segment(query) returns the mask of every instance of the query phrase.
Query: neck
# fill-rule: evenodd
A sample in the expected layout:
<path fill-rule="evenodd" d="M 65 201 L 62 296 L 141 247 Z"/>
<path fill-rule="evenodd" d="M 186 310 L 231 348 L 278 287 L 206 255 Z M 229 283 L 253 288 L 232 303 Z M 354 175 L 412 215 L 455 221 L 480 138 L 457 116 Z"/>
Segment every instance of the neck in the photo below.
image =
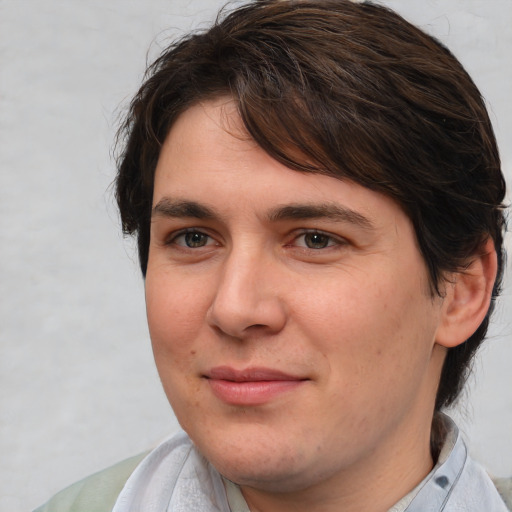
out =
<path fill-rule="evenodd" d="M 246 487 L 241 488 L 251 512 L 308 512 L 312 510 L 316 512 L 361 512 L 386 512 L 403 497 L 416 487 L 432 469 L 434 465 L 430 449 L 430 422 L 419 422 L 412 427 L 397 430 L 384 446 L 372 451 L 365 458 L 349 468 L 343 469 L 331 477 L 299 491 L 282 493 Z"/>

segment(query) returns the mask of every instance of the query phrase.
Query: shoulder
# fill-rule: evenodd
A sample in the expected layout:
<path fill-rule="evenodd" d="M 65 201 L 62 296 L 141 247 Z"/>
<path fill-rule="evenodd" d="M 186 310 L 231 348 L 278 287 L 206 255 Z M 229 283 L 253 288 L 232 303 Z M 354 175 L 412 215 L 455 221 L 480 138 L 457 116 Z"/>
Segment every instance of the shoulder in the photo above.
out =
<path fill-rule="evenodd" d="M 507 505 L 508 509 L 512 511 L 512 477 L 507 478 L 493 478 L 492 480 L 505 504 Z"/>
<path fill-rule="evenodd" d="M 34 512 L 110 512 L 115 503 L 118 496 L 127 480 L 137 466 L 148 453 L 143 453 L 125 460 L 100 472 L 94 474 L 68 487 L 57 494 L 44 505 L 35 510 Z"/>
<path fill-rule="evenodd" d="M 487 471 L 478 463 L 468 457 L 465 462 L 463 470 L 459 476 L 459 480 L 454 487 L 454 492 L 447 501 L 447 511 L 452 510 L 456 511 L 463 510 L 480 511 L 487 510 L 495 512 L 501 511 L 505 512 L 511 510 L 512 496 L 511 497 L 512 485 L 512 480 L 507 478 L 499 479 L 491 479 Z"/>

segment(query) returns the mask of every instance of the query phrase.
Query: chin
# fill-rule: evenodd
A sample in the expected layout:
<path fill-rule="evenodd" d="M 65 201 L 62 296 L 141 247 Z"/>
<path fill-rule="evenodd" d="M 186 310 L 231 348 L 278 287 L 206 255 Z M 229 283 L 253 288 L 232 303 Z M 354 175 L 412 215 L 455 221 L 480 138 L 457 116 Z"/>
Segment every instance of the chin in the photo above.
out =
<path fill-rule="evenodd" d="M 292 492 L 302 490 L 312 485 L 324 477 L 319 471 L 315 471 L 315 462 L 311 456 L 301 450 L 288 445 L 266 445 L 262 442 L 258 443 L 247 438 L 243 445 L 231 444 L 227 445 L 213 450 L 209 447 L 204 450 L 199 445 L 198 448 L 222 475 L 236 484 L 270 492 Z"/>
<path fill-rule="evenodd" d="M 249 487 L 260 490 L 270 492 L 294 492 L 302 490 L 312 484 L 301 473 L 291 468 L 264 466 L 256 467 L 256 463 L 251 464 L 251 467 L 234 467 L 228 463 L 220 468 L 215 467 L 224 477 L 242 487 Z"/>
<path fill-rule="evenodd" d="M 228 463 L 221 468 L 215 467 L 225 478 L 243 487 L 248 487 L 262 491 L 273 493 L 295 493 L 303 491 L 327 479 L 333 475 L 325 468 L 321 471 L 312 467 L 307 466 L 300 467 L 288 464 L 283 461 L 280 463 L 263 465 L 257 466 L 255 462 L 248 467 L 234 467 Z"/>

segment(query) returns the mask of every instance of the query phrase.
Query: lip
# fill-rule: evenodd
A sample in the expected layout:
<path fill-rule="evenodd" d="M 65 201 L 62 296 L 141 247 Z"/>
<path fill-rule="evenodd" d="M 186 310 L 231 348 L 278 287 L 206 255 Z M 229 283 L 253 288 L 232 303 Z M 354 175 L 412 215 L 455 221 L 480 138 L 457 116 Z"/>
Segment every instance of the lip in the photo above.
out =
<path fill-rule="evenodd" d="M 278 396 L 296 389 L 309 379 L 285 373 L 279 370 L 261 367 L 250 368 L 239 370 L 226 366 L 220 366 L 211 369 L 205 376 L 214 395 L 222 401 L 230 405 L 244 406 L 265 404 Z"/>

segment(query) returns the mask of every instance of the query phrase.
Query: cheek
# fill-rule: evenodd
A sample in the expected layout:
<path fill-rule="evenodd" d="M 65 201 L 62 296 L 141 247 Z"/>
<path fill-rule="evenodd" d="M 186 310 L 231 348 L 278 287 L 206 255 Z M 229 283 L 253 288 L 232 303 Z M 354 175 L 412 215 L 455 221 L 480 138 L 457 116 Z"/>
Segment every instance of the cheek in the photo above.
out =
<path fill-rule="evenodd" d="M 176 364 L 183 365 L 184 361 L 190 359 L 196 350 L 194 341 L 198 339 L 198 332 L 202 329 L 208 305 L 204 292 L 199 293 L 193 289 L 181 286 L 179 280 L 173 279 L 166 275 L 154 275 L 149 272 L 146 278 L 146 304 L 148 324 L 157 366 L 164 364 Z"/>
<path fill-rule="evenodd" d="M 385 280 L 374 281 L 358 279 L 340 281 L 337 286 L 332 283 L 324 288 L 325 292 L 296 305 L 302 311 L 297 317 L 301 323 L 301 328 L 314 343 L 322 355 L 331 375 L 339 388 L 360 394 L 364 390 L 368 390 L 370 395 L 380 388 L 393 389 L 400 386 L 403 381 L 410 379 L 412 374 L 428 364 L 434 330 L 435 320 L 432 315 L 432 305 L 428 297 L 422 293 L 418 295 L 418 290 L 423 290 L 423 283 L 413 282 L 406 287 L 397 286 L 402 281 L 394 279 L 393 272 L 389 272 Z"/>
<path fill-rule="evenodd" d="M 198 397 L 199 390 L 197 361 L 201 351 L 196 341 L 200 338 L 199 332 L 204 322 L 202 307 L 196 294 L 182 291 L 175 280 L 165 279 L 160 276 L 154 278 L 148 273 L 146 280 L 146 303 L 148 323 L 155 362 L 166 395 L 176 415 L 182 426 L 186 425 L 187 415 L 190 405 L 199 408 Z"/>

